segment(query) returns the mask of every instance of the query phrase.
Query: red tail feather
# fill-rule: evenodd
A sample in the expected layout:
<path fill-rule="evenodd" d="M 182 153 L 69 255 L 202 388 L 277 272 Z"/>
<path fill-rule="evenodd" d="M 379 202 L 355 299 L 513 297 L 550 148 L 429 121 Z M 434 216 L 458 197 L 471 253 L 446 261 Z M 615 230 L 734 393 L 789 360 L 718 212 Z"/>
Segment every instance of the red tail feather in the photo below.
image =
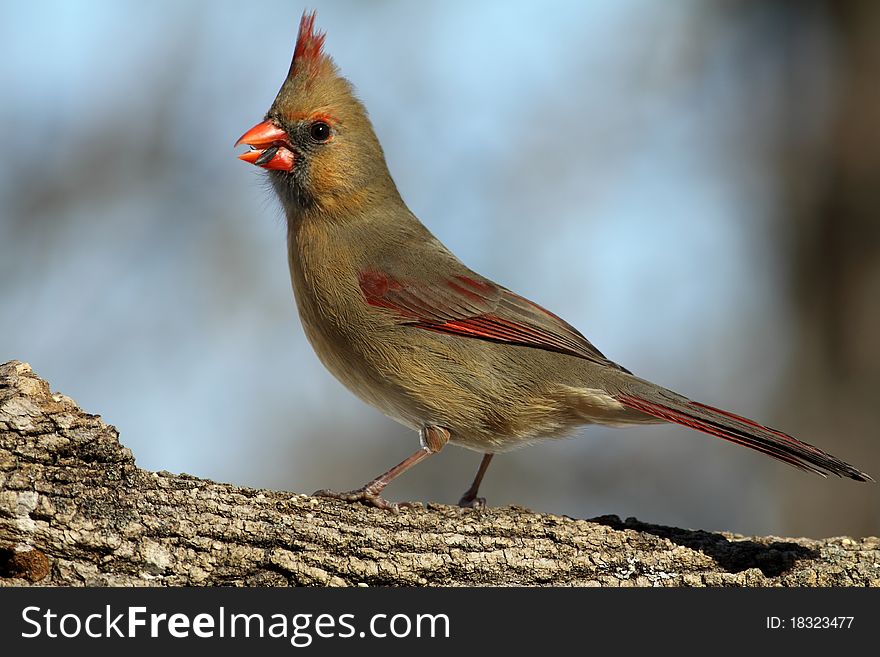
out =
<path fill-rule="evenodd" d="M 630 395 L 619 395 L 615 398 L 626 406 L 657 418 L 683 425 L 755 450 L 804 470 L 824 476 L 830 474 L 862 481 L 874 481 L 871 477 L 843 461 L 789 435 L 738 415 L 690 400 L 676 401 L 664 399 L 664 403 L 652 401 Z"/>

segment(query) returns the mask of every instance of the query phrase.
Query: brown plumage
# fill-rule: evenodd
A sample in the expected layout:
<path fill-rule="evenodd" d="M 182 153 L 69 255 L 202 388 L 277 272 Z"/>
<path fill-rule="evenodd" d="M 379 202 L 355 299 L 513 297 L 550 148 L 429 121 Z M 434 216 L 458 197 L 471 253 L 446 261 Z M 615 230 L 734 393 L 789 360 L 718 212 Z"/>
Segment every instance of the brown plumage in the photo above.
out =
<path fill-rule="evenodd" d="M 754 449 L 805 470 L 866 481 L 871 477 L 837 458 L 785 434 L 729 412 L 700 404 L 642 379 L 605 357 L 575 328 L 547 310 L 467 268 L 406 208 L 386 167 L 384 156 L 364 108 L 323 48 L 324 36 L 314 31 L 314 14 L 303 15 L 291 69 L 265 119 L 238 140 L 253 147 L 240 158 L 268 169 L 287 217 L 290 272 L 298 309 L 307 336 L 323 364 L 354 393 L 389 416 L 419 432 L 423 447 L 409 458 L 355 492 L 320 494 L 392 507 L 378 495 L 393 478 L 450 442 L 485 453 L 475 481 L 459 503 L 471 506 L 482 502 L 476 494 L 492 455 L 543 439 L 566 436 L 579 426 L 594 423 L 616 426 L 666 421 L 678 423 Z"/>

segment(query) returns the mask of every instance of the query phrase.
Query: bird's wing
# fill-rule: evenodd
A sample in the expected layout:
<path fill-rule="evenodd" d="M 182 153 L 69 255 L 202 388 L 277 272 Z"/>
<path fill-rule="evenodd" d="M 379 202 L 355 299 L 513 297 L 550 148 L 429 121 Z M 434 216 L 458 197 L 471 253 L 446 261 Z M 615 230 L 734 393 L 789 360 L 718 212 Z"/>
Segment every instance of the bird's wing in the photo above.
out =
<path fill-rule="evenodd" d="M 566 354 L 625 371 L 621 366 L 609 360 L 575 328 L 557 316 L 538 305 L 486 279 L 472 275 L 454 275 L 439 282 L 411 281 L 401 280 L 383 272 L 368 269 L 359 274 L 359 283 L 366 302 L 373 306 L 387 309 L 397 315 L 401 324 L 441 333 L 494 342 L 529 347 Z"/>

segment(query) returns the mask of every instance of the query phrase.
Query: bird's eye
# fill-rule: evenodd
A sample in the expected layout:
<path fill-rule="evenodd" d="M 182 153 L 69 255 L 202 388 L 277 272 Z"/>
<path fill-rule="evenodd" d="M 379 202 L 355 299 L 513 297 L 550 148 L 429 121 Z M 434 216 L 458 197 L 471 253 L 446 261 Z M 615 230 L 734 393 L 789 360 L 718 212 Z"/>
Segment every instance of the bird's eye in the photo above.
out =
<path fill-rule="evenodd" d="M 322 143 L 328 141 L 331 135 L 331 130 L 329 124 L 323 121 L 315 121 L 310 125 L 309 132 L 312 139 L 317 142 Z"/>

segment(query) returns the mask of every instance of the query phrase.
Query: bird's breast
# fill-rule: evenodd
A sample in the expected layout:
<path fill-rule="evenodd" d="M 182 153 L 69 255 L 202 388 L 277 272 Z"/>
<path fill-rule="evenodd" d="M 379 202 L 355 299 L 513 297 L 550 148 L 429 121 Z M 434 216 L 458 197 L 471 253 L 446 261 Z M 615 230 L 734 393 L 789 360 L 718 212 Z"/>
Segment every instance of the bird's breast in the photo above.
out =
<path fill-rule="evenodd" d="M 394 376 L 396 352 L 387 334 L 393 323 L 392 319 L 366 303 L 358 281 L 358 260 L 343 240 L 332 241 L 292 235 L 289 239 L 289 262 L 292 286 L 303 329 L 313 349 L 321 362 L 339 381 L 360 398 L 405 425 L 415 428 L 421 427 L 420 414 L 395 382 Z"/>

